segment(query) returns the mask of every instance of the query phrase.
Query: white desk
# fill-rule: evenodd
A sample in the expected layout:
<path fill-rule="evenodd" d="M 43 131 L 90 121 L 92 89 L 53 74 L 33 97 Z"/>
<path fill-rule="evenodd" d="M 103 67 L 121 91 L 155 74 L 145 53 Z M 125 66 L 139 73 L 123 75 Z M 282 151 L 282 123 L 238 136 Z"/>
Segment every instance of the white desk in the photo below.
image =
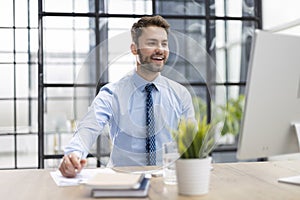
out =
<path fill-rule="evenodd" d="M 214 164 L 211 176 L 210 190 L 208 194 L 203 196 L 195 196 L 191 197 L 181 196 L 177 195 L 177 187 L 164 184 L 161 177 L 151 179 L 151 185 L 148 199 L 181 200 L 187 199 L 234 200 L 278 200 L 296 200 L 300 199 L 300 186 L 291 185 L 277 182 L 277 179 L 281 177 L 300 175 L 300 161 L 279 161 L 275 162 L 247 163 Z M 0 189 L 1 199 L 16 200 L 66 200 L 91 199 L 89 191 L 83 186 L 61 187 L 56 186 L 50 175 L 48 170 L 0 170 Z"/>

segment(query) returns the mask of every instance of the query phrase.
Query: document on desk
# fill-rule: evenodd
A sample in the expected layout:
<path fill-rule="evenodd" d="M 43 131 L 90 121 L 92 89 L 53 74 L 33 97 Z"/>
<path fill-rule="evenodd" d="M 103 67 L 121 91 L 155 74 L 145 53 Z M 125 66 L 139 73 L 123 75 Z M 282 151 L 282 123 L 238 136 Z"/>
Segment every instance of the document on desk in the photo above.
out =
<path fill-rule="evenodd" d="M 50 172 L 50 174 L 57 186 L 74 186 L 85 183 L 88 180 L 94 176 L 98 173 L 102 173 L 109 174 L 116 173 L 115 171 L 109 168 L 96 168 L 94 169 L 82 169 L 81 172 L 76 175 L 76 177 L 72 178 L 67 178 L 63 176 L 62 175 L 59 170 Z"/>
<path fill-rule="evenodd" d="M 296 185 L 300 185 L 300 176 L 291 176 L 293 177 L 288 177 L 280 178 L 279 177 L 278 182 L 292 184 Z"/>

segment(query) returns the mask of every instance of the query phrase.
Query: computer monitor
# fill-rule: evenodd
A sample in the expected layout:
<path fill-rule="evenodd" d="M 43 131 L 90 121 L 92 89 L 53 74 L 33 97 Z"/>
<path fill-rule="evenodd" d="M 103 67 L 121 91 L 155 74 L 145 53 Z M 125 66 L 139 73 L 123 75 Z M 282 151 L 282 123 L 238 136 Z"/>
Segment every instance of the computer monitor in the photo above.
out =
<path fill-rule="evenodd" d="M 253 42 L 247 81 L 246 90 L 245 108 L 241 125 L 237 154 L 237 158 L 241 160 L 263 158 L 276 155 L 289 154 L 299 152 L 300 112 L 300 37 L 262 31 L 256 31 Z M 293 126 L 298 124 L 298 133 L 296 130 L 297 126 Z"/>

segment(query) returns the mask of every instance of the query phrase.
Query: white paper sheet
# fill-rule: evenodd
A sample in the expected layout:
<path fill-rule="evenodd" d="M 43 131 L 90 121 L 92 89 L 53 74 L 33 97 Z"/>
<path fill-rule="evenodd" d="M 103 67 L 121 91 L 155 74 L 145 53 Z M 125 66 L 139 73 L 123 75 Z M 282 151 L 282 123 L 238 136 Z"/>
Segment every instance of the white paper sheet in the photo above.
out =
<path fill-rule="evenodd" d="M 300 185 L 300 176 L 291 176 L 293 177 L 289 177 L 279 178 L 278 181 L 283 183 L 287 183 L 291 184 Z"/>
<path fill-rule="evenodd" d="M 63 176 L 62 175 L 59 170 L 51 172 L 50 173 L 50 174 L 57 186 L 75 186 L 84 183 L 89 179 L 95 175 L 97 173 L 115 173 L 115 171 L 109 168 L 97 168 L 95 169 L 84 169 L 73 178 L 67 178 Z"/>

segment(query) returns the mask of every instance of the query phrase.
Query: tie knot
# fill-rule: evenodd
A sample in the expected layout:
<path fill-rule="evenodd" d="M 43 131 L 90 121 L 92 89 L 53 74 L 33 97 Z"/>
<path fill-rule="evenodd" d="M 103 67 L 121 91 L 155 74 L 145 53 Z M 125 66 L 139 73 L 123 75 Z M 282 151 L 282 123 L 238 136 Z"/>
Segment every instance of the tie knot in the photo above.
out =
<path fill-rule="evenodd" d="M 152 83 L 148 84 L 145 86 L 145 91 L 148 93 L 152 92 L 152 91 L 155 87 L 156 86 Z"/>

